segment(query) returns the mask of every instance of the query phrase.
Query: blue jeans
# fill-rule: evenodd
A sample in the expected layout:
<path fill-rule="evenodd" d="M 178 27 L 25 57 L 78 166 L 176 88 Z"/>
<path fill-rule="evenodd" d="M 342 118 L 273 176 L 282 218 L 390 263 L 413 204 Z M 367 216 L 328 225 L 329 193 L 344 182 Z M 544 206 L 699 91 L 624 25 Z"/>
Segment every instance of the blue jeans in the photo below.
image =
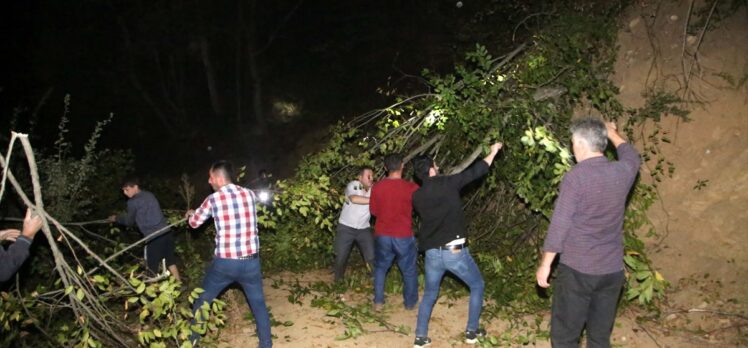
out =
<path fill-rule="evenodd" d="M 424 337 L 428 335 L 428 326 L 433 307 L 437 299 L 442 278 L 445 272 L 449 271 L 463 281 L 470 289 L 470 294 L 468 320 L 466 330 L 473 331 L 479 329 L 479 320 L 482 308 L 484 285 L 482 276 L 475 262 L 469 252 L 468 247 L 457 251 L 435 249 L 428 249 L 425 254 L 425 288 L 421 304 L 420 304 L 417 318 L 416 337 Z"/>
<path fill-rule="evenodd" d="M 243 289 L 245 296 L 256 321 L 256 328 L 259 341 L 259 347 L 264 348 L 272 347 L 272 341 L 269 314 L 265 303 L 262 285 L 262 275 L 259 257 L 249 260 L 227 259 L 215 257 L 211 263 L 204 278 L 202 287 L 204 291 L 193 305 L 193 314 L 205 302 L 211 302 L 227 287 L 235 282 L 239 283 Z M 194 342 L 200 336 L 195 333 L 190 339 Z"/>
<path fill-rule="evenodd" d="M 385 236 L 378 236 L 376 239 L 374 281 L 374 304 L 384 304 L 384 288 L 386 275 L 395 258 L 397 258 L 397 263 L 403 277 L 404 288 L 403 290 L 404 306 L 407 308 L 413 308 L 418 302 L 418 274 L 416 265 L 417 249 L 414 237 L 397 238 Z"/>

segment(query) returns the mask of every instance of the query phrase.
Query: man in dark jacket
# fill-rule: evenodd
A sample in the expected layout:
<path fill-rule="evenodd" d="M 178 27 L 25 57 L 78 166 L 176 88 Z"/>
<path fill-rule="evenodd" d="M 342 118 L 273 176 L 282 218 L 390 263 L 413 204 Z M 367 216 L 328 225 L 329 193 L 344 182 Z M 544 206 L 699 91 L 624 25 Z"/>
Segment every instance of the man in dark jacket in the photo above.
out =
<path fill-rule="evenodd" d="M 0 246 L 0 282 L 4 282 L 11 278 L 22 265 L 28 256 L 30 246 L 36 234 L 42 226 L 42 219 L 34 214 L 28 208 L 23 224 L 23 232 L 16 229 L 9 229 L 0 231 L 0 241 L 9 240 L 14 242 L 7 250 Z"/>
<path fill-rule="evenodd" d="M 143 236 L 147 236 L 168 226 L 157 199 L 150 191 L 141 190 L 138 177 L 127 177 L 123 183 L 122 189 L 124 194 L 129 198 L 127 204 L 127 214 L 109 216 L 109 221 L 128 226 L 136 225 Z M 177 281 L 181 279 L 176 265 L 175 244 L 170 230 L 147 242 L 145 249 L 146 263 L 148 269 L 155 273 L 159 273 L 159 267 L 164 259 L 165 265 Z"/>
<path fill-rule="evenodd" d="M 459 191 L 469 183 L 486 174 L 496 155 L 502 147 L 501 142 L 490 146 L 490 152 L 485 158 L 458 174 L 443 176 L 438 174 L 438 168 L 432 159 L 426 156 L 420 156 L 414 160 L 415 174 L 423 182 L 421 186 L 413 195 L 413 204 L 421 219 L 421 225 L 418 235 L 419 249 L 425 251 L 425 289 L 418 313 L 414 347 L 418 348 L 430 345 L 431 340 L 428 336 L 428 325 L 433 307 L 437 298 L 442 277 L 446 271 L 450 271 L 468 285 L 470 293 L 468 320 L 465 333 L 465 343 L 475 344 L 480 336 L 485 336 L 485 331 L 479 327 L 479 320 L 482 307 L 484 283 L 482 276 L 467 247 L 465 220 Z"/>

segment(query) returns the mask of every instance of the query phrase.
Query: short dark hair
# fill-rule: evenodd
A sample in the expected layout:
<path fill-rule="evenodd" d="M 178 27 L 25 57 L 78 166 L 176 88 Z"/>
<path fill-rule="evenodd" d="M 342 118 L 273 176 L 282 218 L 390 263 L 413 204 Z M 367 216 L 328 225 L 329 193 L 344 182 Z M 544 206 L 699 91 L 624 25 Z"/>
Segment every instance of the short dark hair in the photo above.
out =
<path fill-rule="evenodd" d="M 607 133 L 607 129 L 603 121 L 597 118 L 586 116 L 572 121 L 570 128 L 572 135 L 584 139 L 592 151 L 600 152 L 604 152 L 608 144 Z"/>
<path fill-rule="evenodd" d="M 369 166 L 362 166 L 359 171 L 358 173 L 359 175 L 363 175 L 363 173 L 367 170 L 369 170 L 373 172 L 373 168 Z"/>
<path fill-rule="evenodd" d="M 434 166 L 434 162 L 432 158 L 426 155 L 419 155 L 413 159 L 413 163 L 414 173 L 417 178 L 422 181 L 429 177 L 429 170 Z"/>
<path fill-rule="evenodd" d="M 213 163 L 210 168 L 210 171 L 218 173 L 225 179 L 229 182 L 233 182 L 233 165 L 229 162 L 224 160 L 220 160 Z"/>
<path fill-rule="evenodd" d="M 122 186 L 120 187 L 127 187 L 140 186 L 141 181 L 140 180 L 137 176 L 131 175 L 127 175 L 122 181 Z"/>
<path fill-rule="evenodd" d="M 398 170 L 401 168 L 403 160 L 403 156 L 402 155 L 398 153 L 393 153 L 395 154 L 390 154 L 385 157 L 384 162 L 386 168 L 388 172 L 393 172 Z"/>

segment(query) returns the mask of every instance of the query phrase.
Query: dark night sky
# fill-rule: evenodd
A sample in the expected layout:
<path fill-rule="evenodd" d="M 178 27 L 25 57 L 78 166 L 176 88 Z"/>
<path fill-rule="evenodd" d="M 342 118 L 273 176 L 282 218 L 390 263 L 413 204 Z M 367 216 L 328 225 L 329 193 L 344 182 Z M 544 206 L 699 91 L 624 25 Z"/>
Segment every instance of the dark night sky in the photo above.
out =
<path fill-rule="evenodd" d="M 133 149 L 139 170 L 172 174 L 204 167 L 211 157 L 247 158 L 253 156 L 268 166 L 297 146 L 294 140 L 309 131 L 385 104 L 389 99 L 376 93 L 376 89 L 398 80 L 397 90 L 407 92 L 425 88 L 414 79 L 401 79 L 403 73 L 418 75 L 423 68 L 447 72 L 463 51 L 479 43 L 496 46 L 507 18 L 494 12 L 498 5 L 491 1 L 466 1 L 458 8 L 455 1 L 288 1 L 258 2 L 253 9 L 251 1 L 83 1 L 67 2 L 40 0 L 23 2 L 15 1 L 5 5 L 0 26 L 5 38 L 0 86 L 0 110 L 4 129 L 15 107 L 24 106 L 32 110 L 49 88 L 54 90 L 39 114 L 39 125 L 33 133 L 35 144 L 47 145 L 55 136 L 65 93 L 72 94 L 71 134 L 80 148 L 96 122 L 113 112 L 116 120 L 106 131 L 103 147 Z M 226 107 L 222 114 L 213 110 L 200 49 L 201 37 L 208 43 L 218 93 Z M 171 134 L 142 95 L 131 81 L 133 71 L 158 105 L 182 128 Z M 261 81 L 261 106 L 269 127 L 264 135 L 254 133 L 252 98 L 256 80 Z M 302 107 L 300 115 L 288 124 L 275 119 L 272 106 L 274 101 L 287 101 Z M 250 47 L 268 47 L 256 55 L 257 77 L 250 75 L 247 53 Z M 30 112 L 22 114 L 18 129 L 23 131 Z M 235 124 L 236 110 L 240 109 L 245 121 Z M 123 29 L 127 30 L 132 45 L 127 46 Z M 237 80 L 241 80 L 241 93 L 237 94 Z M 214 146 L 212 153 L 206 153 L 206 145 Z M 174 96 L 172 105 L 164 95 Z"/>

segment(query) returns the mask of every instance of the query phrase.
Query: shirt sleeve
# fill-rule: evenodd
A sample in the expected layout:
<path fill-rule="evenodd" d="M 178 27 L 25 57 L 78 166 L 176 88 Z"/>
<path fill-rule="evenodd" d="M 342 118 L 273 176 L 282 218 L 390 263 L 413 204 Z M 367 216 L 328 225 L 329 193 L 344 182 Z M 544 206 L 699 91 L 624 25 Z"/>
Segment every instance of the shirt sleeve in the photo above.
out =
<path fill-rule="evenodd" d="M 487 173 L 489 166 L 484 160 L 480 160 L 475 163 L 466 169 L 459 173 L 449 176 L 449 181 L 452 186 L 456 186 L 459 190 L 460 189 L 471 182 L 479 178 Z"/>
<path fill-rule="evenodd" d="M 191 217 L 188 220 L 189 225 L 193 228 L 196 228 L 203 224 L 206 220 L 212 216 L 212 196 L 210 196 L 204 200 L 204 201 Z"/>
<path fill-rule="evenodd" d="M 4 282 L 11 278 L 22 265 L 28 256 L 29 254 L 29 248 L 31 244 L 31 240 L 30 240 L 24 236 L 19 236 L 13 244 L 6 250 L 0 245 L 0 282 Z"/>
<path fill-rule="evenodd" d="M 639 170 L 641 163 L 641 159 L 639 154 L 636 150 L 631 144 L 627 143 L 623 143 L 618 146 L 616 150 L 618 157 L 618 161 L 624 165 L 628 174 L 635 177 Z"/>
<path fill-rule="evenodd" d="M 129 226 L 133 226 L 136 221 L 136 215 L 138 210 L 138 206 L 135 200 L 130 199 L 127 203 L 127 214 L 121 214 L 117 216 L 116 221 L 119 224 Z"/>
<path fill-rule="evenodd" d="M 352 181 L 346 186 L 345 193 L 345 198 L 347 202 L 350 202 L 350 196 L 355 195 L 361 195 L 361 193 L 357 186 L 356 182 Z"/>
<path fill-rule="evenodd" d="M 564 242 L 572 226 L 572 219 L 577 208 L 578 200 L 577 196 L 579 191 L 576 187 L 576 180 L 571 173 L 567 173 L 560 186 L 560 192 L 556 202 L 548 231 L 543 248 L 545 252 L 551 252 L 562 253 Z"/>

